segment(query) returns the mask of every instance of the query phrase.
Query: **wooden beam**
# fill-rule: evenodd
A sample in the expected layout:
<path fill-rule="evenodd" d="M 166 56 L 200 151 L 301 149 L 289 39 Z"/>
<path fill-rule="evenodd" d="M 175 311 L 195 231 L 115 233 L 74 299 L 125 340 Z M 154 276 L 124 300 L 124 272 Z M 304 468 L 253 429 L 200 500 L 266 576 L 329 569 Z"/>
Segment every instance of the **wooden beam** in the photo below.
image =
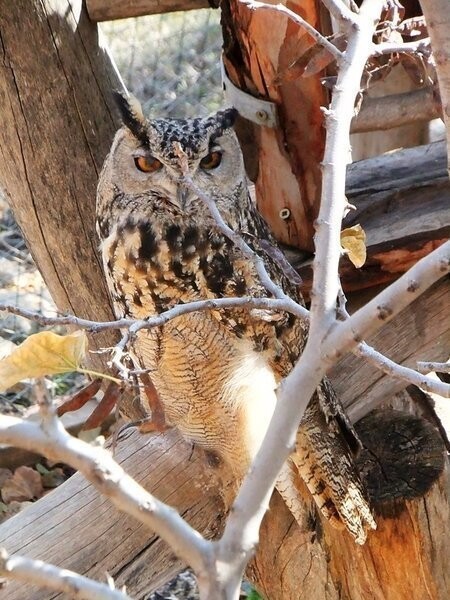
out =
<path fill-rule="evenodd" d="M 359 222 L 365 231 L 367 238 L 367 261 L 361 269 L 356 269 L 347 258 L 341 258 L 340 269 L 341 280 L 346 291 L 361 289 L 391 281 L 403 273 L 416 262 L 450 237 L 450 213 L 449 208 L 450 184 L 446 171 L 446 152 L 444 141 L 398 151 L 350 164 L 347 173 L 347 198 L 357 209 L 350 211 L 342 225 L 347 228 Z M 304 291 L 307 296 L 311 284 L 312 274 L 310 265 L 300 266 L 305 257 L 290 250 L 288 256 L 304 280 Z"/>
<path fill-rule="evenodd" d="M 86 0 L 86 5 L 87 11 L 91 20 L 97 22 L 108 21 L 148 15 L 190 10 L 213 7 L 214 3 L 207 0 Z"/>
<path fill-rule="evenodd" d="M 431 87 L 426 87 L 407 92 L 379 97 L 372 97 L 366 96 L 359 112 L 352 120 L 351 133 L 358 133 L 389 129 L 417 122 L 427 122 L 441 116 L 441 105 L 437 92 Z"/>

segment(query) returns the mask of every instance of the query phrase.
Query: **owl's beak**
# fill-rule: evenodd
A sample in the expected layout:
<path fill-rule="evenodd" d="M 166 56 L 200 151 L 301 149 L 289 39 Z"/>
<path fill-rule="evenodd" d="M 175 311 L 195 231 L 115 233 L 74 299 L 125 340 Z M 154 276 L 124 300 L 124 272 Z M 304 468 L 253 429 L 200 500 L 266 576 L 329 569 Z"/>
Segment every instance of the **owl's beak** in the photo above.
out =
<path fill-rule="evenodd" d="M 182 209 L 185 209 L 185 206 L 189 196 L 189 190 L 186 186 L 182 184 L 178 184 L 177 189 L 177 201 L 179 205 Z"/>

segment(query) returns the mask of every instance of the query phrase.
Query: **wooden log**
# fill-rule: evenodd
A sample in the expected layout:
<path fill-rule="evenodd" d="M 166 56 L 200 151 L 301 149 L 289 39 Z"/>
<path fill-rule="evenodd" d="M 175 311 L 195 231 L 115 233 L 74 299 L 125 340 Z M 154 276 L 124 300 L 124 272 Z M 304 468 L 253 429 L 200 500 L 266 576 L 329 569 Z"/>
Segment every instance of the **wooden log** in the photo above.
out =
<path fill-rule="evenodd" d="M 353 163 L 347 169 L 347 198 L 357 209 L 349 212 L 343 223 L 344 228 L 360 223 L 367 235 L 367 261 L 362 268 L 356 269 L 346 257 L 342 258 L 340 264 L 340 277 L 346 291 L 361 289 L 391 281 L 407 270 L 416 262 L 450 237 L 450 212 L 448 208 L 450 185 L 446 171 L 446 153 L 444 141 L 403 150 Z M 311 284 L 312 273 L 310 265 L 300 266 L 305 256 L 289 251 L 288 256 L 304 280 L 304 291 L 307 296 Z"/>
<path fill-rule="evenodd" d="M 145 15 L 169 13 L 169 12 L 193 10 L 204 8 L 211 8 L 215 4 L 206 0 L 86 0 L 86 5 L 89 16 L 92 21 L 98 22 L 137 17 Z"/>
<path fill-rule="evenodd" d="M 386 589 L 388 575 L 380 568 L 384 554 L 371 555 L 383 551 L 394 561 L 390 545 L 400 552 L 404 536 L 411 544 L 417 531 L 423 532 L 425 508 L 429 515 L 428 521 L 433 538 L 442 551 L 440 556 L 416 544 L 410 552 L 426 566 L 426 579 L 421 569 L 411 570 L 405 590 L 416 589 L 416 595 L 406 596 L 399 577 L 394 576 L 391 600 L 444 600 L 445 596 L 428 595 L 424 587 L 431 575 L 442 588 L 450 572 L 444 564 L 446 553 L 441 533 L 448 524 L 447 490 L 448 476 L 446 471 L 425 499 L 412 500 L 405 509 L 401 524 L 391 515 L 379 518 L 379 530 L 370 537 L 368 548 L 359 549 L 345 532 L 335 532 L 322 523 L 309 502 L 309 528 L 302 531 L 292 522 L 292 518 L 277 493 L 273 496 L 270 510 L 264 522 L 258 554 L 248 573 L 270 600 L 306 599 L 310 600 L 339 599 L 339 586 L 349 591 L 344 597 L 354 600 L 371 597 L 367 590 L 358 591 L 368 580 L 369 572 L 373 589 Z M 168 578 L 181 566 L 166 545 L 133 520 L 122 515 L 77 475 L 62 486 L 0 526 L 0 543 L 10 551 L 44 559 L 98 578 L 107 571 L 136 598 L 141 598 Z M 135 434 L 119 445 L 117 457 L 129 473 L 159 497 L 177 508 L 196 526 L 212 535 L 220 530 L 224 507 L 216 495 L 215 471 L 208 469 L 197 454 L 192 455 L 192 448 L 171 431 L 163 435 L 143 437 Z M 447 355 L 450 344 L 450 281 L 443 280 L 432 288 L 388 325 L 384 326 L 371 342 L 381 351 L 400 362 L 417 360 L 424 356 L 437 361 Z M 400 386 L 357 358 L 349 355 L 342 360 L 331 375 L 334 386 L 355 415 L 367 414 L 379 402 L 392 394 Z M 41 600 L 52 598 L 46 591 L 35 590 L 15 582 L 7 585 L 8 600 L 21 600 L 25 597 Z M 350 566 L 344 565 L 339 553 L 342 547 Z M 205 494 L 205 473 L 210 486 Z M 380 431 L 387 430 L 383 422 Z"/>
<path fill-rule="evenodd" d="M 114 318 L 97 249 L 98 244 L 95 229 L 95 198 L 98 176 L 117 126 L 113 114 L 112 89 L 121 89 L 121 84 L 104 48 L 100 47 L 96 26 L 91 23 L 80 0 L 48 1 L 43 2 L 23 0 L 11 3 L 6 0 L 0 0 L 0 29 L 3 57 L 0 67 L 0 100 L 1 104 L 0 151 L 1 184 L 6 194 L 35 261 L 59 310 L 96 320 L 106 320 Z M 90 338 L 92 350 L 113 345 L 115 337 L 111 332 Z M 92 361 L 99 370 L 105 367 L 105 355 L 91 354 Z"/>
<path fill-rule="evenodd" d="M 236 87 L 257 97 L 277 103 L 280 128 L 259 127 L 257 131 L 248 122 L 244 133 L 238 129 L 244 144 L 244 153 L 255 158 L 249 166 L 252 178 L 255 182 L 259 208 L 279 240 L 304 250 L 312 250 L 313 222 L 318 212 L 321 189 L 321 175 L 320 164 L 323 155 L 325 135 L 321 106 L 327 105 L 327 93 L 320 79 L 321 73 L 307 77 L 301 77 L 297 69 L 295 77 L 291 77 L 289 69 L 295 63 L 299 69 L 306 67 L 315 43 L 310 35 L 282 15 L 267 11 L 251 11 L 237 0 L 222 3 L 222 24 L 224 39 L 224 64 L 229 78 Z M 293 0 L 288 6 L 321 31 L 326 27 L 321 21 L 320 4 L 314 0 Z"/>
<path fill-rule="evenodd" d="M 401 93 L 377 97 L 365 97 L 359 112 L 352 120 L 351 133 L 358 133 L 384 130 L 419 122 L 427 122 L 439 117 L 441 113 L 440 101 L 435 90 L 431 87 L 425 87 Z"/>

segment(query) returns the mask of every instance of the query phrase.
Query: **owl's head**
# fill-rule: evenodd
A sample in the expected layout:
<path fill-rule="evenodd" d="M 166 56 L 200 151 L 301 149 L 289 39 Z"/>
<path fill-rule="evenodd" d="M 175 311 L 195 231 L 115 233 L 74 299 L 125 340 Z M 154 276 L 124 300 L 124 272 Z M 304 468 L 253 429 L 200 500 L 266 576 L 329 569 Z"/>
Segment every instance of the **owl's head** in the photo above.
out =
<path fill-rule="evenodd" d="M 176 147 L 179 143 L 187 159 L 189 174 L 195 185 L 213 197 L 223 196 L 226 189 L 228 193 L 245 183 L 245 174 L 240 146 L 232 128 L 237 112 L 233 109 L 223 110 L 209 117 L 189 119 L 149 119 L 145 117 L 138 101 L 131 96 L 126 97 L 118 93 L 115 95 L 124 126 L 116 133 L 105 167 L 109 184 L 127 196 L 137 195 L 141 196 L 147 192 L 162 196 L 182 210 L 188 209 L 189 202 L 195 199 L 192 194 L 181 185 L 183 173 Z"/>

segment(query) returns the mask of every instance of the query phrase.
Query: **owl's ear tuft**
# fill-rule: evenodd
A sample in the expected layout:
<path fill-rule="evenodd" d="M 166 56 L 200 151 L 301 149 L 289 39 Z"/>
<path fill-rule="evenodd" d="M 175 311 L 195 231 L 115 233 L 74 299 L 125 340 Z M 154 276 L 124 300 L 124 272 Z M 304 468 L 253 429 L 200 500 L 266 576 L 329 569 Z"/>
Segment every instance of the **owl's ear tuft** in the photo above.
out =
<path fill-rule="evenodd" d="M 133 134 L 137 138 L 144 143 L 148 143 L 148 136 L 146 124 L 146 120 L 144 116 L 140 102 L 131 94 L 127 96 L 123 92 L 115 91 L 113 93 L 114 99 L 119 110 L 123 123 Z"/>
<path fill-rule="evenodd" d="M 224 130 L 232 127 L 234 124 L 238 115 L 237 109 L 233 108 L 229 108 L 224 110 L 217 113 L 216 118 L 222 129 Z"/>

